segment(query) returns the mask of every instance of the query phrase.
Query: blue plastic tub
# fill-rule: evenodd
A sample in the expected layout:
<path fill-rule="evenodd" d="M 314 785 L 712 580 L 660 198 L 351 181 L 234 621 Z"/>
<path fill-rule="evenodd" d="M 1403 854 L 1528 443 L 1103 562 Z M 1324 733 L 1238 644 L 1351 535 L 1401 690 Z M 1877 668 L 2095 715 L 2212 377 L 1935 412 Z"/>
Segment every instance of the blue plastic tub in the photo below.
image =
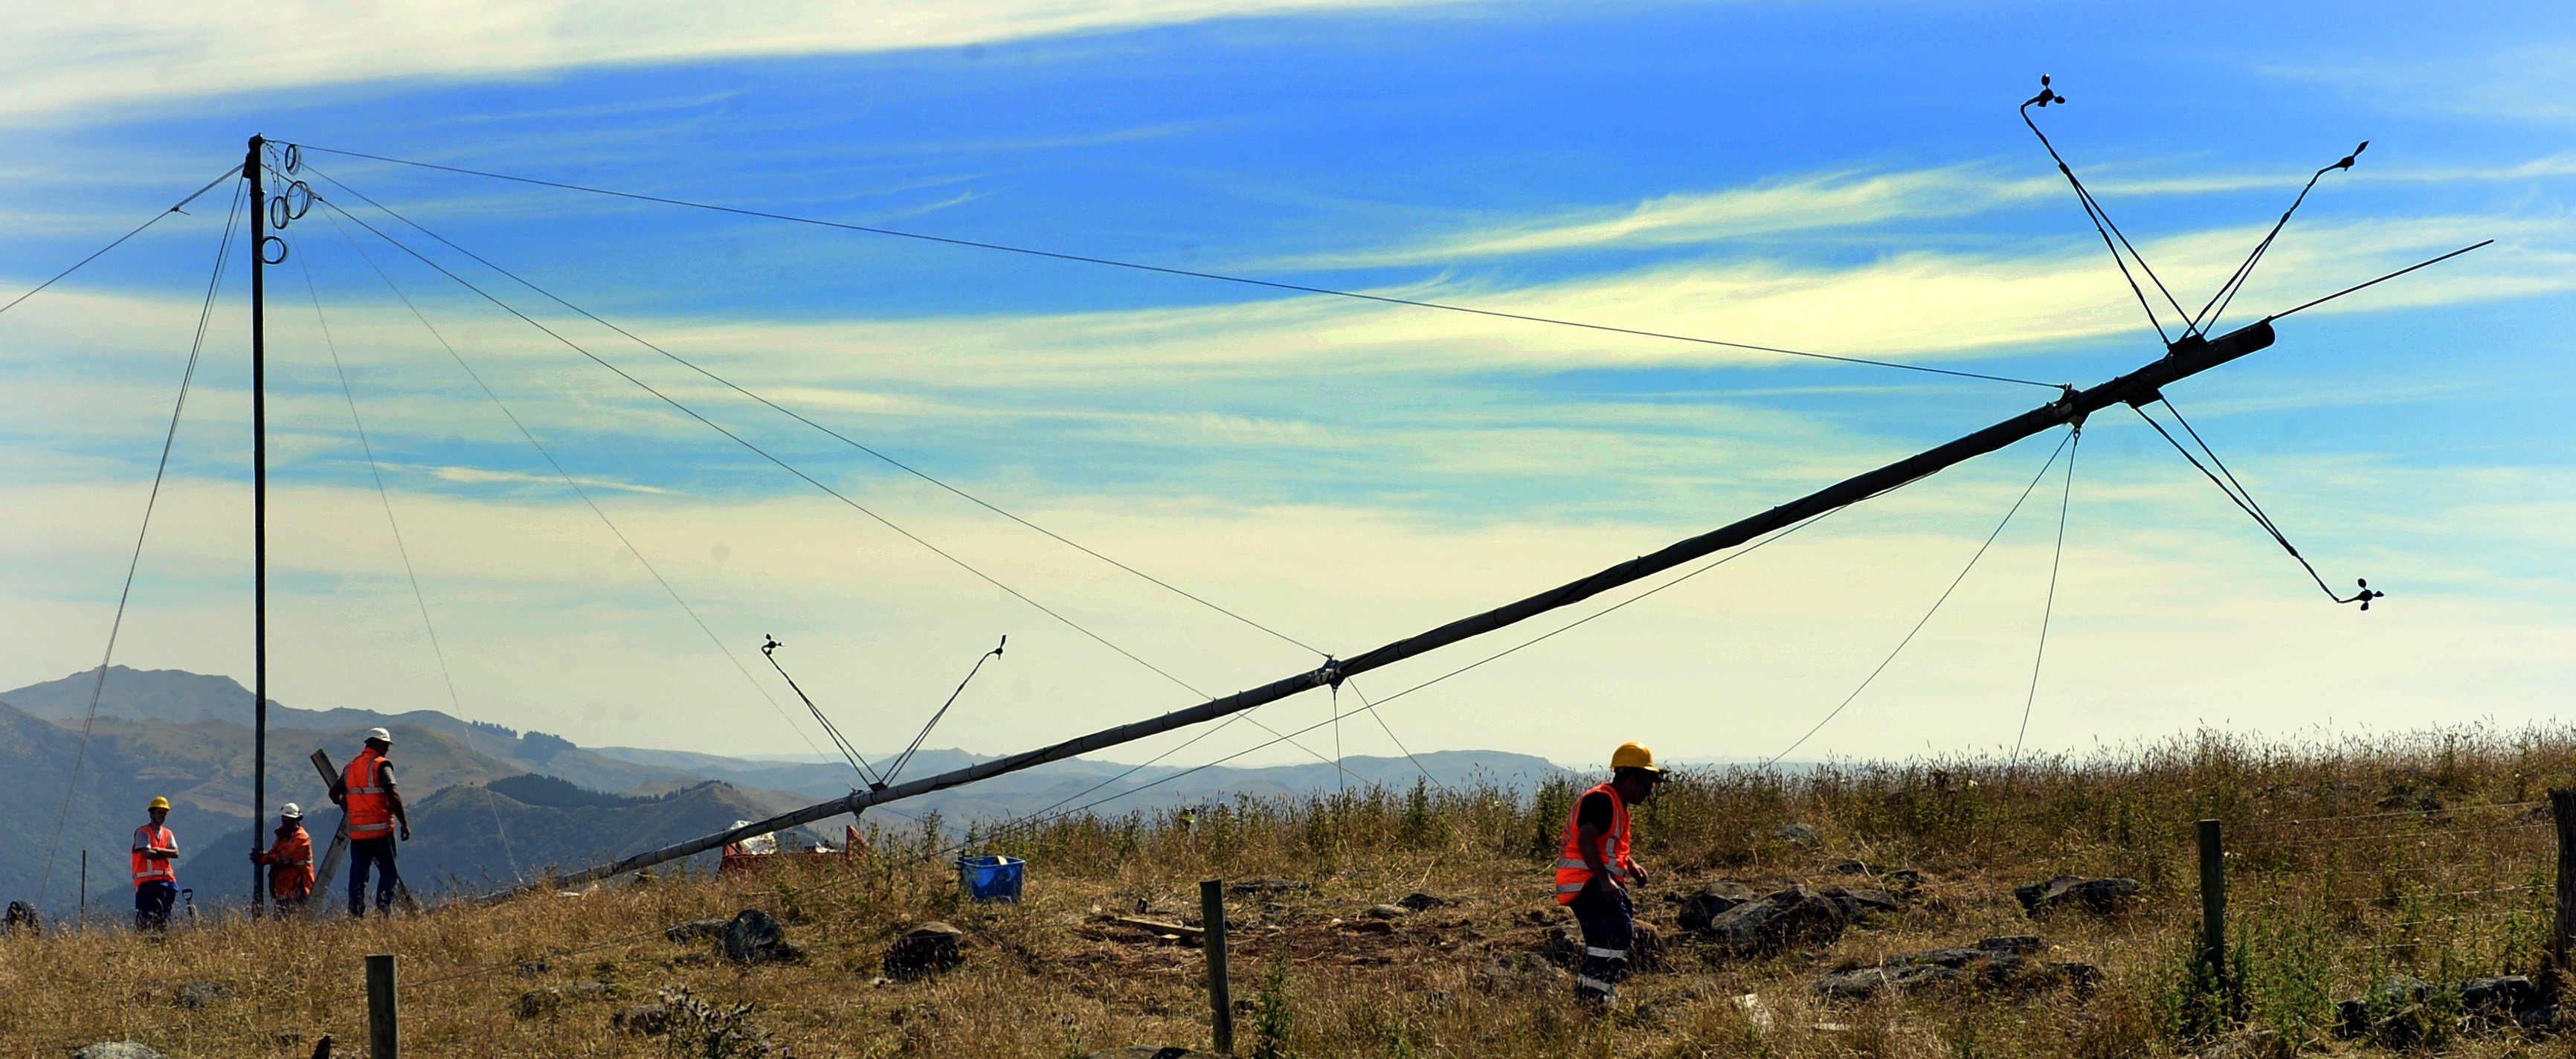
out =
<path fill-rule="evenodd" d="M 956 862 L 962 887 L 975 902 L 1007 901 L 1016 903 L 1020 900 L 1025 874 L 1025 861 L 1017 858 L 989 855 L 961 857 Z"/>

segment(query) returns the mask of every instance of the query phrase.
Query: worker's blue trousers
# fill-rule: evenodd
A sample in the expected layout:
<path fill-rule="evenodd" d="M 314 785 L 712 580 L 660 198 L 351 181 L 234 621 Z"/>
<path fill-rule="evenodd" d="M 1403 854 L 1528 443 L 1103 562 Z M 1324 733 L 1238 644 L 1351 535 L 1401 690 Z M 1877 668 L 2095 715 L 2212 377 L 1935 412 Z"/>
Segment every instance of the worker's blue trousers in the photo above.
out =
<path fill-rule="evenodd" d="M 375 906 L 381 916 L 389 911 L 398 879 L 394 854 L 395 837 L 388 835 L 377 838 L 354 840 L 349 844 L 351 862 L 348 888 L 350 912 L 353 917 L 363 917 L 365 909 L 364 898 L 370 863 L 378 867 L 375 891 Z"/>
<path fill-rule="evenodd" d="M 135 898 L 137 931 L 165 931 L 178 890 L 174 882 L 155 880 L 137 884 Z"/>
<path fill-rule="evenodd" d="M 1613 891 L 1597 883 L 1580 890 L 1570 905 L 1584 938 L 1585 954 L 1576 977 L 1576 996 L 1585 1000 L 1606 1003 L 1614 997 L 1616 983 L 1625 977 L 1634 933 L 1632 906 L 1625 890 Z"/>

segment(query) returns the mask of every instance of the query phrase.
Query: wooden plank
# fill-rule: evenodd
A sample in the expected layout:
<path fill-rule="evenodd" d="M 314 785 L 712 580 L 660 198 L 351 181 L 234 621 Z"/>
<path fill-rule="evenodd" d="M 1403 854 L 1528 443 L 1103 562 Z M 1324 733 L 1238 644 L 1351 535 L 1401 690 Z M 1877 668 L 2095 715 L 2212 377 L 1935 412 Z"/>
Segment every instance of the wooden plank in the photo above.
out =
<path fill-rule="evenodd" d="M 347 846 L 345 809 L 326 853 L 317 865 L 314 894 L 307 901 L 305 912 L 308 918 L 320 919 L 326 907 L 331 905 L 327 895 L 333 892 L 333 883 Z M 316 749 L 310 759 L 321 774 L 327 789 L 338 782 L 338 772 L 325 751 Z"/>
<path fill-rule="evenodd" d="M 323 898 L 338 870 L 339 864 L 347 849 L 347 814 L 344 807 L 340 823 L 324 857 L 317 867 L 314 898 L 307 902 L 307 917 L 319 918 L 327 902 Z M 339 771 L 332 763 L 326 751 L 317 748 L 310 759 L 322 776 L 327 788 L 338 783 L 340 779 Z M 407 912 L 417 912 L 421 907 L 397 868 L 396 899 Z"/>
<path fill-rule="evenodd" d="M 1158 935 L 1178 936 L 1185 944 L 1201 944 L 1204 931 L 1200 928 L 1166 921 L 1130 916 L 1109 916 L 1106 921 L 1117 925 L 1150 931 Z"/>

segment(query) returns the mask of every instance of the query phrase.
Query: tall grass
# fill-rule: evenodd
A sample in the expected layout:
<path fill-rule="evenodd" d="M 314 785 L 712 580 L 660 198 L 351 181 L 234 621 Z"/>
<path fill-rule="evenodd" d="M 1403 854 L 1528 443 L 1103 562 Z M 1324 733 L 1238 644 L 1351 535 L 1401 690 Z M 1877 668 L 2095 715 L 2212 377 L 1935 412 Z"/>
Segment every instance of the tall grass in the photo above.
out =
<path fill-rule="evenodd" d="M 1207 1043 L 1200 954 L 1097 922 L 1094 909 L 1192 918 L 1197 879 L 1287 878 L 1312 888 L 1233 897 L 1239 983 L 1254 984 L 1246 1047 L 1307 1056 L 2107 1057 L 2182 1055 L 2247 1029 L 2273 1030 L 2280 1049 L 2337 1048 L 2334 1003 L 2396 973 L 2437 981 L 2535 969 L 2547 937 L 2554 851 L 2545 813 L 2524 804 L 2576 779 L 2576 732 L 2467 730 L 2284 745 L 2204 734 L 2073 758 L 1834 763 L 1801 771 L 1692 770 L 1635 813 L 1638 857 L 1657 872 L 1639 910 L 1671 936 L 1675 898 L 1710 880 L 1871 882 L 1835 872 L 1845 860 L 1922 873 L 1904 911 L 1859 925 L 1835 943 L 1747 961 L 1684 946 L 1664 971 L 1633 976 L 1607 1014 L 1576 1006 L 1563 976 L 1527 958 L 1565 918 L 1548 893 L 1558 831 L 1578 784 L 1375 787 L 1289 800 L 1239 798 L 1166 811 L 1098 814 L 975 831 L 975 848 L 1032 862 L 1025 905 L 964 903 L 948 863 L 956 837 L 936 819 L 894 827 L 871 818 L 876 855 L 853 870 L 803 865 L 767 878 L 717 880 L 682 872 L 486 907 L 451 905 L 412 919 L 314 924 L 208 923 L 156 941 L 101 927 L 0 940 L 0 1054 L 57 1057 L 88 1041 L 134 1038 L 184 1057 L 303 1053 L 316 1033 L 363 1039 L 362 955 L 400 954 L 409 1047 L 436 1056 L 664 1055 L 674 1039 L 609 1033 L 614 1008 L 679 995 L 727 1017 L 728 1041 L 773 1040 L 805 1056 L 1061 1056 L 1114 1045 Z M 2056 960 L 2098 965 L 2098 989 L 2024 992 L 1965 989 L 1828 1004 L 1808 984 L 1821 971 L 2005 933 L 2041 933 Z M 777 914 L 808 954 L 803 964 L 740 969 L 659 937 L 660 926 L 748 908 Z M 2228 978 L 2198 966 L 2193 820 L 2223 820 L 2231 850 Z M 2057 874 L 2134 876 L 2147 888 L 2125 916 L 2026 918 L 2010 889 Z M 963 966 L 920 982 L 877 983 L 879 953 L 899 931 L 937 917 L 970 932 Z M 1450 901 L 1383 932 L 1364 928 L 1362 910 L 1419 889 Z M 2522 1054 L 2503 1036 L 2453 1035 L 2438 1017 L 2435 1045 L 2454 1055 Z M 171 1003 L 179 983 L 225 981 L 235 996 L 194 1010 Z M 520 994 L 551 987 L 562 1002 L 522 1019 Z M 1817 829 L 1814 845 L 1776 837 L 1791 822 Z"/>

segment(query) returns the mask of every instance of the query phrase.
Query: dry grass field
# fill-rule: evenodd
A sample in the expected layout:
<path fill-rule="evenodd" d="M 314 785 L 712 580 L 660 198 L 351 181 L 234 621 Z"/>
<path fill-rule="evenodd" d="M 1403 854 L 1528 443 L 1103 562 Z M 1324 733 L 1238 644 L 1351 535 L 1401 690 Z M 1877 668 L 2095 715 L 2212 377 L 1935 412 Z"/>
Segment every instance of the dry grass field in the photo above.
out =
<path fill-rule="evenodd" d="M 57 1058 L 90 1041 L 135 1039 L 172 1056 L 305 1056 L 322 1033 L 363 1054 L 363 954 L 399 954 L 405 1052 L 431 1057 L 742 1055 L 1060 1057 L 1131 1045 L 1208 1047 L 1201 951 L 1103 918 L 1119 912 L 1196 922 L 1198 879 L 1287 879 L 1309 886 L 1230 897 L 1238 1053 L 1269 1056 L 1839 1056 L 1934 1057 L 2378 1054 L 2575 1055 L 2565 1037 L 2473 1018 L 2438 989 L 2415 1011 L 2411 1040 L 2340 1036 L 2334 1003 L 2396 973 L 2440 983 L 2537 970 L 2548 938 L 2555 845 L 2544 791 L 2576 783 L 2576 732 L 2463 730 L 2332 746 L 2269 746 L 2202 736 L 2076 761 L 1956 761 L 1780 774 L 1721 770 L 1687 775 L 1636 816 L 1641 859 L 1655 875 L 1639 906 L 1664 941 L 1657 968 L 1633 975 L 1606 1012 L 1575 1004 L 1563 973 L 1533 955 L 1568 917 L 1550 900 L 1547 868 L 1571 788 L 1370 791 L 1297 803 L 1201 806 L 1192 818 L 1087 816 L 975 839 L 975 847 L 1032 861 L 1025 904 L 961 903 L 945 844 L 911 826 L 881 829 L 875 856 L 853 871 L 808 867 L 756 880 L 663 875 L 381 922 L 199 924 L 154 942 L 117 929 L 0 939 L 0 1055 Z M 1885 887 L 1900 905 L 1771 954 L 1731 954 L 1678 928 L 1679 897 L 1727 880 L 1759 893 L 1791 883 Z M 1936 983 L 1857 1001 L 1822 999 L 1816 978 L 1904 953 L 2035 933 L 2045 946 L 2031 964 L 2096 967 L 2008 982 Z M 2227 822 L 2236 1003 L 2192 975 L 2199 910 L 2193 820 Z M 749 908 L 775 915 L 804 954 L 799 962 L 738 967 L 705 942 L 666 941 L 663 927 Z M 2125 911 L 2027 916 L 2013 887 L 2063 874 L 2133 877 L 2144 889 Z M 961 964 L 919 980 L 884 981 L 879 960 L 891 938 L 927 919 L 966 931 Z M 673 1022 L 658 1035 L 612 1029 L 621 1009 L 668 999 Z M 1419 891 L 1447 902 L 1395 920 L 1365 910 Z"/>

